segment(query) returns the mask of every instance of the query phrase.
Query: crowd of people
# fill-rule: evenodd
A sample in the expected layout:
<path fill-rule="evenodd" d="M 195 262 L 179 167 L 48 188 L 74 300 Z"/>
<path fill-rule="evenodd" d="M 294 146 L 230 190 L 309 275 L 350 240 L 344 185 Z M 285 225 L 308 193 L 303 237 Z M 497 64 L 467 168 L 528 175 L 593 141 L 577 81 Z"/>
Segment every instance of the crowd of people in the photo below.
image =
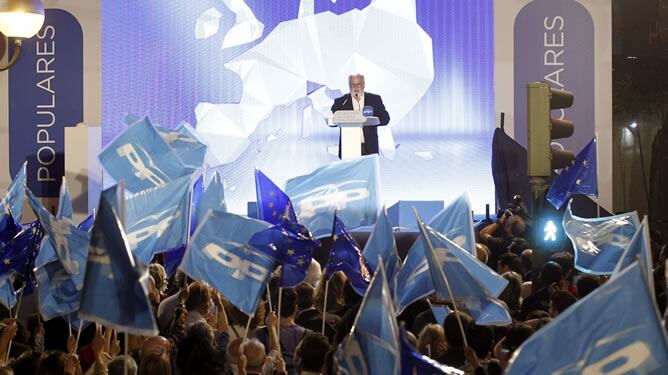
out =
<path fill-rule="evenodd" d="M 227 301 L 223 295 L 204 283 L 189 279 L 179 271 L 170 279 L 157 258 L 149 267 L 149 297 L 160 334 L 152 337 L 122 334 L 109 327 L 90 322 L 79 332 L 61 317 L 44 323 L 36 313 L 25 321 L 9 318 L 2 320 L 0 336 L 0 374 L 144 374 L 148 375 L 197 374 L 338 374 L 334 353 L 351 330 L 362 301 L 342 272 L 338 272 L 330 279 L 325 293 L 325 272 L 317 261 L 313 259 L 305 281 L 294 288 L 278 288 L 278 277 L 272 278 L 255 314 L 250 318 Z M 514 323 L 504 326 L 484 326 L 476 324 L 463 306 L 446 316 L 444 321 L 437 321 L 430 307 L 437 305 L 453 306 L 451 301 L 428 297 L 409 305 L 397 318 L 407 329 L 409 339 L 417 351 L 441 363 L 461 370 L 468 374 L 502 374 L 515 350 L 529 337 L 606 281 L 606 277 L 581 274 L 575 269 L 572 251 L 553 253 L 537 264 L 529 236 L 530 220 L 526 215 L 508 210 L 477 232 L 477 257 L 509 282 L 499 297 L 512 316 Z M 668 252 L 659 233 L 652 233 L 656 299 L 662 314 L 666 307 L 664 265 Z"/>

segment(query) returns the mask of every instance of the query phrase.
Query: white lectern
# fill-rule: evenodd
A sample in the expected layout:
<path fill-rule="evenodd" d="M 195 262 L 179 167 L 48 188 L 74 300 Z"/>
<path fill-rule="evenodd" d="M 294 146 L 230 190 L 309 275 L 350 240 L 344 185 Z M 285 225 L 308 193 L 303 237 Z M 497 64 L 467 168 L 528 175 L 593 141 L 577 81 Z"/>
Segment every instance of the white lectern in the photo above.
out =
<path fill-rule="evenodd" d="M 340 142 L 341 160 L 358 159 L 361 155 L 361 144 L 363 141 L 363 135 L 362 128 L 365 126 L 376 126 L 380 124 L 378 117 L 371 116 L 365 117 L 361 111 L 347 110 L 341 110 L 334 112 L 330 125 L 335 126 L 340 128 Z"/>

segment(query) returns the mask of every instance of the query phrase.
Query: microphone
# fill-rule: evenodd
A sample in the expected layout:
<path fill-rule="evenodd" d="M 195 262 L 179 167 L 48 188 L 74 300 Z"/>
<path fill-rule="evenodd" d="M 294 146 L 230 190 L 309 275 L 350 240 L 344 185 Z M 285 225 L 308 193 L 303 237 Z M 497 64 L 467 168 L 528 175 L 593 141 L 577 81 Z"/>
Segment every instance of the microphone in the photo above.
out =
<path fill-rule="evenodd" d="M 342 106 L 345 105 L 348 99 L 347 97 L 342 104 Z"/>

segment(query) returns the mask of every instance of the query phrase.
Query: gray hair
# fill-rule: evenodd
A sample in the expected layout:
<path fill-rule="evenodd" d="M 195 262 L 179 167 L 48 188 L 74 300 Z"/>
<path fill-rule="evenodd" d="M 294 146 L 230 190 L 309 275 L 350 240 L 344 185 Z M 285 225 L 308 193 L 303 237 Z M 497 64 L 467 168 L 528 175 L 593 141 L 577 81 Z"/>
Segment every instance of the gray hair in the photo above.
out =
<path fill-rule="evenodd" d="M 138 370 L 137 365 L 135 361 L 131 356 L 127 355 L 121 355 L 116 357 L 109 362 L 107 366 L 108 372 L 109 375 L 120 375 L 124 374 L 124 367 L 127 362 L 127 375 L 136 375 Z"/>
<path fill-rule="evenodd" d="M 351 85 L 352 79 L 356 77 L 361 78 L 363 84 L 364 83 L 365 83 L 364 75 L 363 75 L 359 73 L 357 73 L 349 75 L 348 80 L 349 86 Z"/>

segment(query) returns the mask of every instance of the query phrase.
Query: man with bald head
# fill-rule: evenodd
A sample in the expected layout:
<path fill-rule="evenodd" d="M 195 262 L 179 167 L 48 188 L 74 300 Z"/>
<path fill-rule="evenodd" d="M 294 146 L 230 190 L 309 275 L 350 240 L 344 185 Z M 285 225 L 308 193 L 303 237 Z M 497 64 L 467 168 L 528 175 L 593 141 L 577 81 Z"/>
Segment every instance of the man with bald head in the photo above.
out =
<path fill-rule="evenodd" d="M 380 126 L 388 125 L 390 117 L 384 105 L 380 96 L 365 91 L 365 80 L 363 75 L 359 74 L 354 74 L 349 76 L 348 80 L 350 92 L 336 99 L 330 110 L 333 112 L 340 110 L 352 110 L 364 112 L 368 112 L 366 116 L 374 116 L 379 118 Z M 365 126 L 363 129 L 363 138 L 361 146 L 361 155 L 377 154 L 379 151 L 377 131 L 376 126 Z M 339 138 L 339 157 L 341 157 L 341 147 Z M 371 111 L 365 111 L 365 107 Z"/>

